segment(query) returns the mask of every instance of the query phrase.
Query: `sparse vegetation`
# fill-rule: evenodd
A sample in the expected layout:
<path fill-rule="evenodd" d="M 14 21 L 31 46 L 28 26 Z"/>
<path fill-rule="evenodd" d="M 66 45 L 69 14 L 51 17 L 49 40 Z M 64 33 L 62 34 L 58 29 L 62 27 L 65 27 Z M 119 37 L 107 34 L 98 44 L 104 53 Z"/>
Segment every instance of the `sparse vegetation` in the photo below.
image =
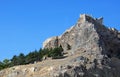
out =
<path fill-rule="evenodd" d="M 25 55 L 22 53 L 21 53 L 17 56 L 15 55 L 11 58 L 13 59 L 8 60 L 8 59 L 3 60 L 3 62 L 0 62 L 0 70 L 10 67 L 18 65 L 23 65 L 32 63 L 40 61 L 42 61 L 42 60 L 44 56 L 49 57 L 53 58 L 51 59 L 56 59 L 57 57 L 57 59 L 63 56 L 63 50 L 62 46 L 59 46 L 59 47 L 48 49 L 41 49 L 37 51 L 37 50 L 34 51 L 29 53 L 26 55 Z"/>

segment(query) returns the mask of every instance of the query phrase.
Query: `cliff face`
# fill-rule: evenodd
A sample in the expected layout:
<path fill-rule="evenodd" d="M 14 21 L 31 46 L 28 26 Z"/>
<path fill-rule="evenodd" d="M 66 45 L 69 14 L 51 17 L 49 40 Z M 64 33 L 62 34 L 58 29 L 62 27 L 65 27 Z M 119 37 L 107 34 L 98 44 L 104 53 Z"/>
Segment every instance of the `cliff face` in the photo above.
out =
<path fill-rule="evenodd" d="M 43 48 L 54 48 L 60 46 L 62 46 L 66 54 L 63 56 L 67 56 L 66 58 L 51 60 L 46 60 L 42 62 L 35 64 L 23 66 L 18 66 L 7 69 L 4 70 L 0 72 L 0 77 L 120 77 L 120 32 L 113 28 L 108 28 L 103 25 L 103 18 L 95 19 L 97 18 L 92 18 L 92 17 L 88 15 L 82 14 L 76 24 L 69 29 L 64 32 L 61 36 L 57 36 L 47 39 L 43 44 Z"/>
<path fill-rule="evenodd" d="M 57 36 L 49 39 L 49 42 L 48 40 L 43 43 L 44 44 L 44 48 L 53 48 L 61 45 L 63 47 L 64 51 L 67 51 L 68 50 L 68 46 L 72 47 L 71 48 L 71 52 L 69 53 L 75 54 L 73 53 L 79 52 L 81 52 L 77 50 L 84 49 L 87 53 L 91 51 L 93 53 L 97 53 L 93 55 L 97 55 L 96 56 L 100 54 L 108 55 L 109 57 L 116 56 L 117 56 L 118 53 L 120 49 L 120 35 L 119 31 L 115 30 L 117 29 L 111 28 L 109 29 L 102 24 L 103 20 L 103 18 L 96 19 L 91 17 L 92 16 L 90 16 L 83 14 L 79 19 L 75 26 L 73 26 L 69 29 L 64 32 L 61 36 Z"/>

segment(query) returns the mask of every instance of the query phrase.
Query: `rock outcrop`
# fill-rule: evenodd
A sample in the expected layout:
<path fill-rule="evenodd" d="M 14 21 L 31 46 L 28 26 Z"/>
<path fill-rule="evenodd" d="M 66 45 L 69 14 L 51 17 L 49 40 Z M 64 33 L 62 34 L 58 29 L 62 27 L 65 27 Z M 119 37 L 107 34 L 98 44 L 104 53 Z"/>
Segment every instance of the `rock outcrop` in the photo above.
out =
<path fill-rule="evenodd" d="M 68 46 L 72 47 L 71 48 L 71 53 L 81 52 L 77 50 L 84 49 L 87 53 L 91 51 L 91 53 L 97 53 L 93 55 L 96 55 L 98 57 L 97 55 L 101 54 L 108 55 L 110 57 L 117 56 L 120 49 L 120 32 L 113 28 L 109 28 L 105 27 L 102 23 L 103 22 L 103 18 L 98 18 L 100 19 L 94 18 L 91 17 L 91 16 L 83 14 L 78 21 L 75 26 L 73 26 L 69 29 L 64 32 L 61 36 L 58 36 L 51 38 L 44 42 L 44 48 L 53 48 L 61 45 L 63 47 L 64 51 L 65 51 L 69 50 Z"/>
<path fill-rule="evenodd" d="M 91 16 L 84 14 L 82 14 L 78 20 L 76 24 L 69 29 L 64 32 L 61 36 L 57 36 L 47 39 L 43 44 L 43 48 L 54 48 L 60 46 L 64 49 L 65 54 L 66 58 L 51 60 L 45 60 L 45 61 L 30 65 L 22 66 L 18 66 L 14 67 L 10 68 L 0 71 L 0 77 L 120 77 L 120 31 L 117 30 L 113 28 L 107 28 L 107 27 L 103 25 L 103 18 L 92 18 Z"/>

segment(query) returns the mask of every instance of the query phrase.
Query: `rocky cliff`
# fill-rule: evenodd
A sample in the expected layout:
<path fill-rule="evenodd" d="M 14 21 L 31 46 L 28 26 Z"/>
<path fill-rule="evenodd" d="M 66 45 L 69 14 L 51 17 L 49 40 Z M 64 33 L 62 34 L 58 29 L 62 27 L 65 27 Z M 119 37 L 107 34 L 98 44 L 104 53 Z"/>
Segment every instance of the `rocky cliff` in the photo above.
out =
<path fill-rule="evenodd" d="M 69 45 L 70 47 L 71 53 L 73 53 L 73 54 L 77 52 L 81 52 L 77 50 L 84 49 L 87 53 L 91 51 L 92 53 L 96 53 L 94 55 L 100 54 L 104 55 L 108 55 L 110 57 L 117 56 L 120 49 L 120 32 L 113 28 L 109 28 L 105 27 L 102 23 L 103 22 L 103 18 L 98 18 L 100 19 L 94 18 L 91 17 L 91 16 L 83 14 L 84 15 L 81 15 L 77 23 L 69 29 L 64 32 L 61 36 L 51 37 L 53 38 L 48 39 L 43 43 L 43 47 L 46 48 L 53 48 L 57 46 L 62 46 L 64 50 L 65 51 L 69 50 L 68 47 Z"/>
<path fill-rule="evenodd" d="M 62 46 L 63 47 L 66 58 L 50 60 L 46 60 L 35 64 L 20 66 L 13 67 L 0 71 L 0 77 L 120 77 L 120 31 L 117 30 L 113 28 L 108 28 L 103 25 L 103 18 L 92 18 L 91 16 L 84 14 L 82 14 L 78 20 L 76 24 L 69 29 L 64 32 L 61 36 L 57 36 L 47 39 L 43 44 L 43 48 L 54 48 L 60 46 Z"/>

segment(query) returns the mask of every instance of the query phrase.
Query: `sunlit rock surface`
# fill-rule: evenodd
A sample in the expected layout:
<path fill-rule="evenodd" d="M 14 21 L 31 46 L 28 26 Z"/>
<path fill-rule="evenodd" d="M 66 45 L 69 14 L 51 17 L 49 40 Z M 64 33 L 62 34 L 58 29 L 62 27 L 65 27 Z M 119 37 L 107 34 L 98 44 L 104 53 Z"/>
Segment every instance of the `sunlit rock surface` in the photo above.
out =
<path fill-rule="evenodd" d="M 0 77 L 120 77 L 120 31 L 117 30 L 113 28 L 108 28 L 103 25 L 103 19 L 102 17 L 97 19 L 85 14 L 82 14 L 75 25 L 65 31 L 62 35 L 49 38 L 43 43 L 43 48 L 54 48 L 60 46 L 62 46 L 66 54 L 63 56 L 67 56 L 65 58 L 59 59 L 48 59 L 41 62 L 39 62 L 35 64 L 33 64 L 18 66 L 13 67 L 0 71 Z"/>

